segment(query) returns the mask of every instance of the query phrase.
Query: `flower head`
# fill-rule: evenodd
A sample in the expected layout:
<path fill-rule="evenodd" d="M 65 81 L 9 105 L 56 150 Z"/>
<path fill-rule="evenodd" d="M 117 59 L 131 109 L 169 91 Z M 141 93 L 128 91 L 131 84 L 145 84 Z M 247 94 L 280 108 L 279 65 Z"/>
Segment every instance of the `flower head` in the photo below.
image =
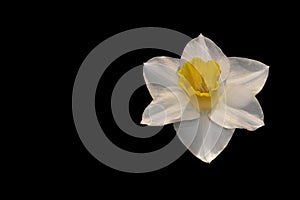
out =
<path fill-rule="evenodd" d="M 252 131 L 264 125 L 263 118 L 263 112 L 255 96 L 262 88 L 268 76 L 268 66 L 260 62 L 244 58 L 232 57 L 226 57 L 218 46 L 209 39 L 202 35 L 190 41 L 186 46 L 180 59 L 165 57 L 157 57 L 153 58 L 144 64 L 144 78 L 153 100 L 149 106 L 144 111 L 141 123 L 153 126 L 161 126 L 166 124 L 173 123 L 178 136 L 186 147 L 196 156 L 205 162 L 211 162 L 226 147 L 234 132 L 235 128 L 244 128 Z M 164 109 L 154 109 L 158 106 Z"/>

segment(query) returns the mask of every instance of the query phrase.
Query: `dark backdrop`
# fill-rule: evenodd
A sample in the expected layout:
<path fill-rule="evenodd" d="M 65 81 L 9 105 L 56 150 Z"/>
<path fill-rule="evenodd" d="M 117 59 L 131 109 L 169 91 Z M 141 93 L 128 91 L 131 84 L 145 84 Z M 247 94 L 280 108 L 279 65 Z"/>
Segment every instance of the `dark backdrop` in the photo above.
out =
<path fill-rule="evenodd" d="M 259 189 L 263 191 L 277 192 L 293 175 L 288 174 L 293 167 L 291 153 L 295 152 L 295 145 L 287 146 L 292 139 L 287 140 L 291 135 L 291 128 L 287 121 L 288 115 L 284 112 L 289 104 L 283 96 L 282 89 L 283 80 L 289 72 L 283 71 L 282 66 L 286 67 L 286 52 L 283 47 L 289 35 L 292 31 L 288 25 L 279 22 L 279 18 L 273 12 L 271 16 L 260 10 L 254 12 L 250 11 L 246 13 L 240 12 L 230 18 L 223 14 L 215 19 L 210 19 L 209 15 L 195 15 L 190 16 L 179 12 L 169 13 L 165 15 L 161 12 L 152 17 L 141 18 L 134 16 L 128 19 L 121 16 L 110 19 L 108 15 L 102 13 L 98 15 L 97 12 L 84 14 L 78 11 L 70 12 L 59 10 L 54 20 L 48 17 L 42 31 L 47 33 L 47 43 L 51 49 L 51 54 L 49 70 L 55 74 L 51 84 L 56 89 L 52 91 L 53 103 L 58 105 L 51 112 L 55 112 L 53 119 L 58 126 L 50 125 L 52 133 L 47 135 L 51 143 L 47 148 L 49 155 L 44 164 L 47 168 L 39 180 L 53 183 L 55 190 L 62 191 L 94 193 L 107 193 L 111 195 L 128 193 L 132 195 L 136 191 L 142 191 L 146 196 L 157 191 L 165 191 L 169 193 L 197 194 L 200 198 L 202 194 L 217 195 L 218 191 L 211 193 L 205 189 L 229 187 L 226 196 L 238 186 L 242 188 L 248 195 Z M 73 85 L 78 69 L 89 52 L 104 40 L 120 32 L 134 28 L 149 27 L 163 27 L 179 31 L 193 38 L 197 37 L 201 33 L 213 40 L 223 51 L 228 56 L 244 57 L 258 60 L 270 66 L 269 77 L 263 89 L 257 96 L 265 115 L 265 126 L 253 132 L 237 129 L 225 150 L 210 164 L 206 164 L 187 151 L 177 160 L 165 168 L 153 172 L 138 174 L 121 172 L 110 168 L 96 160 L 85 148 L 78 135 L 73 121 L 71 101 Z M 109 66 L 99 83 L 96 96 L 96 108 L 99 121 L 107 131 L 105 133 L 112 142 L 122 148 L 136 152 L 145 152 L 161 148 L 165 145 L 176 135 L 172 126 L 168 125 L 157 135 L 148 139 L 138 139 L 128 136 L 118 128 L 113 120 L 110 109 L 110 98 L 113 87 L 120 77 L 132 67 L 140 64 L 155 56 L 179 56 L 166 51 L 151 49 L 132 51 L 119 58 Z M 142 87 L 133 94 L 129 107 L 131 116 L 136 123 L 140 121 L 143 110 L 151 100 L 150 96 L 146 88 Z M 145 17 L 145 13 L 141 12 L 135 15 Z M 251 13 L 256 18 L 248 18 Z M 125 188 L 125 192 L 118 192 Z M 121 64 L 122 68 L 117 70 Z"/>

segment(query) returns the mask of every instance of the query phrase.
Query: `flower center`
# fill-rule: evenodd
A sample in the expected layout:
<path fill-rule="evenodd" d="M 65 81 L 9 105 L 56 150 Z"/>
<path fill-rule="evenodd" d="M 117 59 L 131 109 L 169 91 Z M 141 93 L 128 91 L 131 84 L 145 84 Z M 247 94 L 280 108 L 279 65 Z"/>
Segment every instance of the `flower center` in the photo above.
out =
<path fill-rule="evenodd" d="M 221 71 L 219 66 L 217 62 L 212 60 L 205 62 L 201 59 L 196 57 L 189 62 L 184 63 L 182 67 L 178 72 L 179 78 L 180 76 L 178 83 L 185 91 L 190 98 L 192 105 L 200 111 L 209 110 L 215 105 L 218 95 L 219 82 L 218 82 Z"/>

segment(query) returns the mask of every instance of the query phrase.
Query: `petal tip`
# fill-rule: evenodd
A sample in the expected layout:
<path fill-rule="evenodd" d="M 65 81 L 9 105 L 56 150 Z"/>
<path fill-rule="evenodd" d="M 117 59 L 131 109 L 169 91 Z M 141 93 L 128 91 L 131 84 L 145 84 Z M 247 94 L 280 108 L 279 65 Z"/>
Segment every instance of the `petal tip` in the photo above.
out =
<path fill-rule="evenodd" d="M 211 164 L 211 163 L 215 158 L 216 157 L 211 157 L 208 155 L 204 157 L 200 156 L 202 157 L 198 156 L 197 156 L 200 160 L 204 162 L 204 163 Z"/>
<path fill-rule="evenodd" d="M 253 131 L 257 130 L 257 129 L 262 127 L 266 125 L 265 124 L 263 121 L 261 124 L 255 127 L 247 128 L 248 131 Z"/>
<path fill-rule="evenodd" d="M 140 123 L 140 124 L 145 125 L 149 125 L 151 122 L 151 120 L 147 119 L 142 119 Z"/>

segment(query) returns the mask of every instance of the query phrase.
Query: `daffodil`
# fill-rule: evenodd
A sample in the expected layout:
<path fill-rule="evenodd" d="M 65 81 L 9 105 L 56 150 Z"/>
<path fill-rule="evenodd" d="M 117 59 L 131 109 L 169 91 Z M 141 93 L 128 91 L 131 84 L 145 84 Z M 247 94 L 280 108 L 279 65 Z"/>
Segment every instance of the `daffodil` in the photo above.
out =
<path fill-rule="evenodd" d="M 263 87 L 267 79 L 269 67 L 261 62 L 245 58 L 233 57 L 226 57 L 219 47 L 212 41 L 202 35 L 190 41 L 184 49 L 180 59 L 168 57 L 155 57 L 144 63 L 143 72 L 144 78 L 148 89 L 153 99 L 153 101 L 148 105 L 143 114 L 141 123 L 151 126 L 161 126 L 172 123 L 182 143 L 196 156 L 203 161 L 209 163 L 218 156 L 223 149 L 227 146 L 236 128 L 246 129 L 252 131 L 264 125 L 262 108 L 255 96 Z"/>

